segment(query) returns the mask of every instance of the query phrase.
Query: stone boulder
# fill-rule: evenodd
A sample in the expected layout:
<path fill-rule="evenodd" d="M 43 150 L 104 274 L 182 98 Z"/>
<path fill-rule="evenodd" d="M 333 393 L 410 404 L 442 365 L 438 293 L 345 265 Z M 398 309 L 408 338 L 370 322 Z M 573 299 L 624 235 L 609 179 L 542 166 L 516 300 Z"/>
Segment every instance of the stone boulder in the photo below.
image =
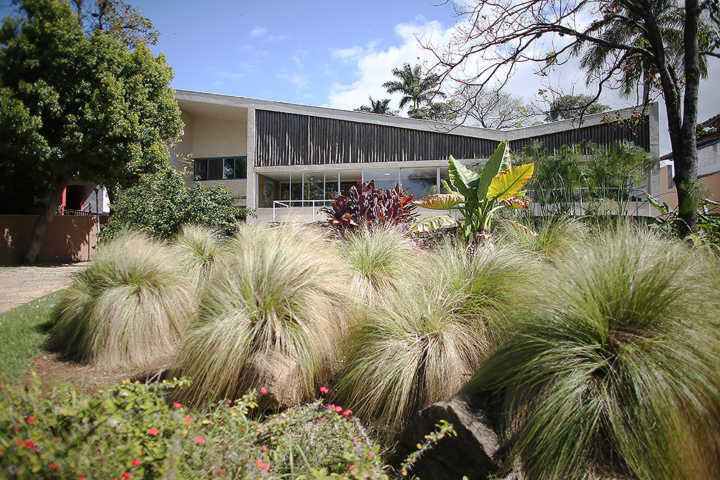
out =
<path fill-rule="evenodd" d="M 471 480 L 481 480 L 495 478 L 501 474 L 497 458 L 500 447 L 498 436 L 488 414 L 488 403 L 480 398 L 466 394 L 458 394 L 450 400 L 436 403 L 424 409 L 411 419 L 399 437 L 396 459 L 398 463 L 410 453 L 415 450 L 418 443 L 422 443 L 425 435 L 436 429 L 435 425 L 444 419 L 453 425 L 457 436 L 442 439 L 419 459 L 410 473 L 424 480 L 461 479 L 465 476 Z M 517 478 L 511 473 L 509 478 Z M 502 479 L 509 472 L 504 472 Z"/>

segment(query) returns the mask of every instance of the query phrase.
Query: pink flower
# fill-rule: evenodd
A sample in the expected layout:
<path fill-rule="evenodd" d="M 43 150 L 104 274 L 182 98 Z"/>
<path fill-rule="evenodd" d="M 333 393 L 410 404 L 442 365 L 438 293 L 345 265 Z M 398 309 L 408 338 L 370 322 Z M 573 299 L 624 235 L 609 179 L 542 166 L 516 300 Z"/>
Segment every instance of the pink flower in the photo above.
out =
<path fill-rule="evenodd" d="M 24 447 L 29 449 L 34 448 L 36 447 L 36 443 L 32 440 L 28 440 L 24 442 Z"/>
<path fill-rule="evenodd" d="M 191 420 L 192 420 L 190 416 L 185 416 L 184 420 L 186 425 L 190 425 L 191 424 Z"/>
<path fill-rule="evenodd" d="M 261 448 L 262 451 L 264 452 L 268 450 L 268 447 L 264 445 Z"/>
<path fill-rule="evenodd" d="M 32 417 L 27 417 L 26 422 L 29 424 L 35 423 L 37 421 L 36 418 Z"/>
<path fill-rule="evenodd" d="M 131 478 L 131 474 L 127 471 L 123 473 L 122 478 L 126 479 L 126 480 Z"/>
<path fill-rule="evenodd" d="M 333 404 L 328 404 L 328 408 L 331 410 L 335 410 L 335 405 Z"/>
<path fill-rule="evenodd" d="M 226 399 L 226 403 L 229 405 L 233 404 L 232 403 L 232 400 L 228 399 Z"/>
<path fill-rule="evenodd" d="M 132 460 L 132 466 L 135 467 L 139 466 L 142 462 L 138 459 L 136 458 Z"/>
<path fill-rule="evenodd" d="M 260 469 L 268 471 L 270 470 L 270 468 L 269 464 L 265 463 L 260 460 L 257 460 L 255 464 Z"/>
<path fill-rule="evenodd" d="M 147 433 L 152 436 L 156 436 L 160 433 L 159 432 L 156 428 L 153 427 L 149 429 Z"/>
<path fill-rule="evenodd" d="M 86 476 L 81 474 L 81 475 L 78 476 L 77 480 L 86 480 Z"/>
<path fill-rule="evenodd" d="M 205 438 L 201 436 L 196 436 L 194 440 L 198 443 L 200 444 L 204 444 L 205 442 Z"/>
<path fill-rule="evenodd" d="M 182 404 L 178 402 L 173 402 L 173 405 L 172 403 L 173 408 L 181 408 L 182 406 Z"/>
<path fill-rule="evenodd" d="M 36 358 L 35 357 L 34 362 L 37 364 L 41 363 L 41 359 L 40 358 Z"/>
<path fill-rule="evenodd" d="M 342 414 L 345 417 L 351 416 L 353 412 L 349 409 L 346 410 L 342 412 Z"/>
<path fill-rule="evenodd" d="M 329 393 L 329 389 L 326 387 L 323 386 L 319 388 L 320 393 L 324 395 L 327 395 Z"/>
<path fill-rule="evenodd" d="M 260 387 L 260 392 L 262 395 L 266 395 L 268 392 L 268 390 L 264 387 Z"/>
<path fill-rule="evenodd" d="M 344 409 L 340 406 L 335 406 L 335 410 L 337 413 L 341 413 L 343 410 Z"/>

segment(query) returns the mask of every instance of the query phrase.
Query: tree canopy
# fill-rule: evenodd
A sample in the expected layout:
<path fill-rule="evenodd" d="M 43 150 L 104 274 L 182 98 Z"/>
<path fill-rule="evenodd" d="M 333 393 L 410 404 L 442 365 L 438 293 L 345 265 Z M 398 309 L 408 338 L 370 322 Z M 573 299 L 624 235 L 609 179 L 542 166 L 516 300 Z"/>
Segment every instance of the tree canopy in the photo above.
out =
<path fill-rule="evenodd" d="M 13 204 L 14 194 L 28 192 L 42 199 L 43 214 L 38 222 L 27 260 L 34 261 L 47 224 L 57 207 L 63 189 L 72 178 L 109 186 L 133 184 L 141 174 L 162 170 L 168 163 L 168 143 L 177 139 L 182 131 L 180 112 L 170 87 L 172 73 L 163 56 L 155 56 L 141 42 L 131 51 L 122 40 L 98 30 L 87 34 L 69 5 L 58 0 L 24 0 L 21 4 L 21 16 L 6 17 L 0 30 L 0 166 L 6 180 L 0 187 L 0 202 Z"/>
<path fill-rule="evenodd" d="M 361 111 L 365 112 L 381 114 L 390 115 L 396 115 L 396 112 L 390 106 L 391 99 L 388 98 L 384 99 L 374 100 L 370 95 L 369 99 L 370 105 L 363 105 L 356 109 L 356 111 Z"/>
<path fill-rule="evenodd" d="M 398 92 L 403 95 L 399 104 L 401 109 L 410 103 L 410 110 L 417 112 L 424 105 L 428 105 L 432 103 L 436 96 L 443 99 L 446 95 L 438 90 L 440 82 L 440 76 L 432 73 L 427 74 L 423 74 L 421 65 L 416 65 L 412 67 L 407 62 L 400 68 L 393 68 L 392 73 L 398 80 L 387 81 L 382 85 L 390 94 Z"/>
<path fill-rule="evenodd" d="M 547 121 L 553 121 L 576 118 L 581 115 L 581 112 L 588 114 L 600 113 L 609 110 L 608 106 L 598 103 L 592 96 L 583 94 L 575 95 L 568 94 L 559 96 L 551 101 L 549 111 L 545 119 Z"/>

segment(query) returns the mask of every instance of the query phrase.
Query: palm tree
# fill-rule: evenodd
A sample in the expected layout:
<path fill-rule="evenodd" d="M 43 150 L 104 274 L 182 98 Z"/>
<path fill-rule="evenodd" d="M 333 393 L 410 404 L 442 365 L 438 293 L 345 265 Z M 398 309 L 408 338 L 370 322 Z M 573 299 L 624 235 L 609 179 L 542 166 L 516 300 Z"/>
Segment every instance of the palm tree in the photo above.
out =
<path fill-rule="evenodd" d="M 355 110 L 365 112 L 390 115 L 396 115 L 397 112 L 391 109 L 389 104 L 392 99 L 373 100 L 371 96 L 369 96 L 370 105 L 363 105 Z"/>
<path fill-rule="evenodd" d="M 409 103 L 413 103 L 410 111 L 418 111 L 423 103 L 430 104 L 435 96 L 446 97 L 443 92 L 438 91 L 441 76 L 431 73 L 425 76 L 422 75 L 421 67 L 419 64 L 412 67 L 406 62 L 402 68 L 394 68 L 391 73 L 400 80 L 387 81 L 382 85 L 390 94 L 398 92 L 403 94 L 399 105 L 401 109 Z"/>

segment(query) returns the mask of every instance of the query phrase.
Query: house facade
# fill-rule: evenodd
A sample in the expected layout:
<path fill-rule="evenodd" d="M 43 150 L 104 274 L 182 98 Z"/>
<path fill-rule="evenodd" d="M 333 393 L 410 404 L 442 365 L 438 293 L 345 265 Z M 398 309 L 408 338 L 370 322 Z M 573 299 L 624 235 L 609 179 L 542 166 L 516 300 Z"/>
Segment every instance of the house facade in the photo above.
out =
<path fill-rule="evenodd" d="M 198 92 L 178 90 L 176 95 L 185 125 L 182 141 L 173 148 L 171 160 L 174 167 L 185 172 L 189 183 L 196 181 L 208 186 L 222 184 L 232 192 L 237 205 L 256 209 L 258 221 L 310 221 L 321 218 L 318 210 L 331 202 L 331 195 L 345 191 L 356 182 L 374 180 L 378 188 L 393 188 L 398 182 L 407 191 L 418 197 L 439 191 L 441 180 L 448 177 L 447 160 L 449 154 L 471 166 L 486 160 L 501 141 L 508 141 L 513 152 L 538 141 L 551 151 L 560 146 L 591 141 L 603 147 L 622 140 L 634 142 L 657 157 L 659 153 L 658 112 L 655 103 L 643 112 L 627 109 L 586 116 L 581 122 L 570 120 L 511 130 L 498 130 L 452 125 L 415 119 Z M 661 190 L 660 171 L 656 170 L 648 178 L 647 191 L 652 194 Z"/>

